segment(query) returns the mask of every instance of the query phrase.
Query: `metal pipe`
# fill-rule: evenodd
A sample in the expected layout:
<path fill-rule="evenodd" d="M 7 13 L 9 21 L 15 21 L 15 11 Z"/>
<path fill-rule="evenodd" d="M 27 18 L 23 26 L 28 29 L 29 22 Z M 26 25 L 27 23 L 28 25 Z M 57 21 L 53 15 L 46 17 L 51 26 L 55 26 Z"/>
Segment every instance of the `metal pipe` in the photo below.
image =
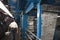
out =
<path fill-rule="evenodd" d="M 27 33 L 28 31 L 31 35 L 32 33 L 32 37 L 33 36 L 39 40 L 42 40 L 36 36 L 36 35 L 31 32 L 32 31 L 27 30 Z"/>
<path fill-rule="evenodd" d="M 41 38 L 41 16 L 42 12 L 40 3 L 38 3 L 37 6 L 37 34 L 36 32 L 37 37 Z"/>
<path fill-rule="evenodd" d="M 57 16 L 57 18 L 60 18 L 60 16 Z"/>
<path fill-rule="evenodd" d="M 26 33 L 27 37 L 31 40 L 33 39 Z"/>
<path fill-rule="evenodd" d="M 21 27 L 22 33 L 22 40 L 27 40 L 25 38 L 26 34 L 25 34 L 27 26 L 27 21 L 28 15 L 27 14 L 23 14 L 22 17 L 22 29 Z M 23 13 L 24 13 L 24 12 L 23 11 Z"/>
<path fill-rule="evenodd" d="M 44 9 L 41 11 L 48 12 L 59 13 L 60 13 L 60 11 L 58 10 L 44 10 Z"/>

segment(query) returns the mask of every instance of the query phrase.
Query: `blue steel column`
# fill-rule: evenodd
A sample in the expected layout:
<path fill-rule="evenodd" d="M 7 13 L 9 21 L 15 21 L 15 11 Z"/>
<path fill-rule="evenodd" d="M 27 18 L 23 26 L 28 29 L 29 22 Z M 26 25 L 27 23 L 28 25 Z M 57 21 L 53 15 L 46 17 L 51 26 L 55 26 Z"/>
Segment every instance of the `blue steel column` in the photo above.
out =
<path fill-rule="evenodd" d="M 21 10 L 20 9 L 19 4 L 19 0 L 15 0 L 17 1 L 15 3 L 14 0 L 8 0 L 8 4 L 10 7 L 10 11 L 13 13 L 15 14 L 13 14 L 16 20 L 16 21 L 18 24 L 19 26 L 20 19 L 20 15 L 19 14 Z"/>
<path fill-rule="evenodd" d="M 19 1 L 20 0 L 16 0 L 16 2 L 15 2 L 12 0 L 8 0 L 8 5 L 10 5 L 11 9 L 11 11 L 15 11 L 13 12 L 18 13 L 20 12 Z"/>
<path fill-rule="evenodd" d="M 53 40 L 57 40 L 57 36 L 56 38 L 57 35 L 55 34 L 57 33 L 55 28 L 54 37 L 53 35 Z"/>
<path fill-rule="evenodd" d="M 42 12 L 40 3 L 38 3 L 37 6 L 37 37 L 41 38 L 41 14 Z"/>
<path fill-rule="evenodd" d="M 26 33 L 27 25 L 27 21 L 28 15 L 27 14 L 23 14 L 22 17 L 22 40 L 26 40 L 25 35 L 26 37 L 25 31 Z"/>

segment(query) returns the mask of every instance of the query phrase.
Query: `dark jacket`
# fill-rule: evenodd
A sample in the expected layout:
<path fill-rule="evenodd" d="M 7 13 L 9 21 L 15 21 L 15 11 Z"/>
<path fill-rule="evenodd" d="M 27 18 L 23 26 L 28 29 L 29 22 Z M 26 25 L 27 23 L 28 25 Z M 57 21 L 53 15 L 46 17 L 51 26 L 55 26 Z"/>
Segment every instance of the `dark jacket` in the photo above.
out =
<path fill-rule="evenodd" d="M 0 40 L 4 37 L 5 33 L 8 29 L 10 23 L 14 21 L 14 19 L 9 16 L 4 14 L 1 12 L 0 13 Z"/>

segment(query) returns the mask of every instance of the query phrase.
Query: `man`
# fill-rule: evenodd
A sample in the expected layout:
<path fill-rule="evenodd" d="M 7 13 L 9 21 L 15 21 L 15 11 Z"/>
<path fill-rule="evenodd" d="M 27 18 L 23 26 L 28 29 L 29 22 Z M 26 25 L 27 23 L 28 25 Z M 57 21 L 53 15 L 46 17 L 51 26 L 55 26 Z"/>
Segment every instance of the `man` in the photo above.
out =
<path fill-rule="evenodd" d="M 10 29 L 11 32 L 13 33 L 13 40 L 15 40 L 15 34 L 18 33 L 18 26 L 17 23 L 15 21 L 14 17 L 12 16 L 12 14 L 8 11 L 8 9 L 4 6 L 4 4 L 0 1 L 0 40 L 3 40 L 2 38 L 4 37 L 6 31 L 7 32 L 8 28 Z M 1 7 L 1 6 L 3 6 Z M 3 7 L 3 8 L 2 8 Z M 5 40 L 5 39 L 4 40 Z"/>
<path fill-rule="evenodd" d="M 4 38 L 2 37 L 6 34 L 5 33 L 8 29 L 9 28 L 11 32 L 13 32 L 14 35 L 13 36 L 15 37 L 15 33 L 18 33 L 18 26 L 14 19 L 12 18 L 8 15 L 4 14 L 1 12 L 0 13 L 0 38 Z M 14 39 L 15 39 L 16 38 L 14 38 Z"/>

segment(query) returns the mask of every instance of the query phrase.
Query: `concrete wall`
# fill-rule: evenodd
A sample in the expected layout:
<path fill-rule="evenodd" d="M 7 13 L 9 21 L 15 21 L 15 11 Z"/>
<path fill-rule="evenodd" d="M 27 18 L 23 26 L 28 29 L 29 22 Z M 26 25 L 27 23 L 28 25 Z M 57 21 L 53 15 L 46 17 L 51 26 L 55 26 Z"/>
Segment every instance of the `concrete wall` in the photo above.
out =
<path fill-rule="evenodd" d="M 55 28 L 57 18 L 57 14 L 48 12 L 43 12 L 42 17 L 42 40 L 53 40 L 53 39 Z"/>

